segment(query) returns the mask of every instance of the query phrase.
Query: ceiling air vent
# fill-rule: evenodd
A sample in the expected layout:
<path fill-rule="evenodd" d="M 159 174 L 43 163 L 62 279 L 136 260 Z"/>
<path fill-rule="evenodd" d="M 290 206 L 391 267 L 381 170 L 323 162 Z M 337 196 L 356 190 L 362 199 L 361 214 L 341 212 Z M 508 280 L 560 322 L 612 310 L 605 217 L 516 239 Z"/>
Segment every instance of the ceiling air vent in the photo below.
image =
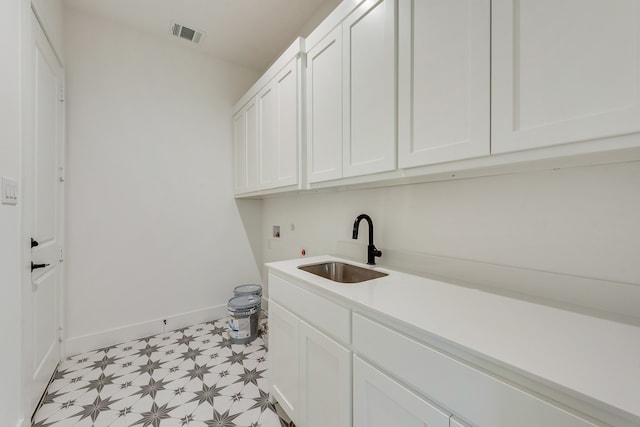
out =
<path fill-rule="evenodd" d="M 170 33 L 175 36 L 197 44 L 201 42 L 205 35 L 204 31 L 192 29 L 172 21 Z"/>

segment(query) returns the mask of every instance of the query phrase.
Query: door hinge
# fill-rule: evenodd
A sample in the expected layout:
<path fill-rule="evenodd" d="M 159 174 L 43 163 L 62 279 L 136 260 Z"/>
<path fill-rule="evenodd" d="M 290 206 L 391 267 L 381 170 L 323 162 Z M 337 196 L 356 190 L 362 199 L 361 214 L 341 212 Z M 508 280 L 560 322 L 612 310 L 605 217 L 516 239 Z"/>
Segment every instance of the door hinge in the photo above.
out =
<path fill-rule="evenodd" d="M 65 171 L 64 167 L 59 167 L 58 181 L 62 183 L 63 182 L 65 181 Z"/>
<path fill-rule="evenodd" d="M 59 90 L 59 101 L 61 102 L 65 102 L 65 90 L 64 85 L 60 85 Z"/>
<path fill-rule="evenodd" d="M 63 329 L 62 327 L 58 327 L 58 340 L 60 343 L 63 342 Z"/>
<path fill-rule="evenodd" d="M 62 262 L 64 261 L 64 250 L 63 248 L 59 248 L 59 261 Z"/>

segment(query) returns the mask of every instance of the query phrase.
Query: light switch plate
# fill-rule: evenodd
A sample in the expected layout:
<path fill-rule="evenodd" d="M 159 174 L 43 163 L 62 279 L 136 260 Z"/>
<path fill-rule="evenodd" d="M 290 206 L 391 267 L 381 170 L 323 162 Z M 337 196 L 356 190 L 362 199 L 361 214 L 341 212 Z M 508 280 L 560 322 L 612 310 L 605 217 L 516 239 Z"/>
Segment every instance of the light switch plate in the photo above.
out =
<path fill-rule="evenodd" d="M 17 205 L 18 197 L 18 188 L 16 180 L 3 176 L 1 184 L 2 194 L 2 199 L 1 203 L 5 205 Z"/>

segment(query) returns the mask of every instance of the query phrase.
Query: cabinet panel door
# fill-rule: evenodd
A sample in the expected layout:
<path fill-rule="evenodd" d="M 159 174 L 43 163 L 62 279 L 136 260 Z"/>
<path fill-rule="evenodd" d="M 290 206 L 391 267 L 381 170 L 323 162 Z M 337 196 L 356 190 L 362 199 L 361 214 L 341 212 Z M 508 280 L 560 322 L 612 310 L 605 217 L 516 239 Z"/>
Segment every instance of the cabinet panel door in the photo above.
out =
<path fill-rule="evenodd" d="M 276 167 L 278 150 L 277 117 L 277 95 L 273 83 L 270 83 L 267 87 L 260 92 L 258 96 L 259 138 L 259 161 L 260 165 L 259 174 L 259 188 L 261 189 L 273 187 L 276 177 Z"/>
<path fill-rule="evenodd" d="M 429 396 L 461 417 L 474 425 L 498 427 L 529 427 L 552 426 L 575 427 L 596 427 L 594 423 L 537 397 L 524 390 L 451 357 L 434 348 L 428 346 L 360 315 L 353 314 L 353 350 L 364 355 L 372 362 L 422 394 Z"/>
<path fill-rule="evenodd" d="M 247 141 L 246 136 L 247 132 L 246 125 L 246 115 L 244 111 L 240 111 L 233 117 L 234 127 L 234 185 L 235 193 L 241 193 L 247 190 Z"/>
<path fill-rule="evenodd" d="M 268 276 L 270 297 L 278 302 L 282 307 L 303 318 L 307 323 L 329 335 L 342 344 L 349 345 L 351 336 L 351 311 L 344 307 L 322 297 L 270 272 Z"/>
<path fill-rule="evenodd" d="M 342 34 L 339 26 L 317 45 L 307 53 L 307 121 L 308 173 L 309 183 L 318 182 L 335 179 L 342 177 L 342 64 Z"/>
<path fill-rule="evenodd" d="M 299 137 L 298 114 L 298 72 L 297 68 L 298 60 L 293 60 L 276 77 L 274 82 L 276 94 L 277 126 L 275 180 L 278 186 L 294 185 L 298 183 L 298 145 Z"/>
<path fill-rule="evenodd" d="M 392 426 L 415 427 L 448 427 L 450 414 L 445 413 L 358 357 L 354 356 L 353 368 L 354 380 L 353 389 L 354 427 L 383 427 Z"/>
<path fill-rule="evenodd" d="M 349 350 L 343 347 L 314 328 L 301 321 L 300 325 L 301 347 L 300 356 L 301 388 L 304 392 L 301 398 L 302 425 L 310 427 L 325 427 L 329 426 L 342 427 L 351 427 L 351 354 Z"/>
<path fill-rule="evenodd" d="M 395 100 L 395 10 L 396 4 L 395 0 L 380 0 L 375 2 L 365 2 L 343 21 L 344 58 L 343 78 L 344 84 L 344 113 L 343 176 L 348 177 L 394 170 L 396 165 Z"/>
<path fill-rule="evenodd" d="M 256 190 L 258 182 L 258 131 L 256 99 L 254 97 L 247 105 L 234 116 L 234 187 L 237 194 Z"/>
<path fill-rule="evenodd" d="M 269 360 L 270 368 L 271 390 L 275 398 L 280 404 L 288 415 L 295 423 L 299 423 L 299 341 L 299 319 L 293 315 L 272 300 L 269 305 Z"/>
<path fill-rule="evenodd" d="M 490 148 L 490 0 L 400 0 L 399 7 L 398 150 L 400 167 L 410 167 L 488 155 Z"/>
<path fill-rule="evenodd" d="M 258 110 L 256 100 L 254 97 L 250 102 L 246 108 L 246 153 L 247 182 L 246 191 L 253 191 L 257 190 L 258 184 L 259 167 L 258 156 L 258 130 Z"/>
<path fill-rule="evenodd" d="M 640 130 L 640 4 L 637 0 L 493 0 L 492 6 L 492 153 L 498 153 L 575 142 L 637 132 Z"/>

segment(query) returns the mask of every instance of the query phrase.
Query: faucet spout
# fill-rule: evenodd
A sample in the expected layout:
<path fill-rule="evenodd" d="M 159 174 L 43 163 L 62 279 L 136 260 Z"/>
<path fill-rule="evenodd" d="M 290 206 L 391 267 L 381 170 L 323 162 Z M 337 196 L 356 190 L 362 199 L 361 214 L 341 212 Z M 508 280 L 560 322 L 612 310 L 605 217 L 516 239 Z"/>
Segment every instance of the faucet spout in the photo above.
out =
<path fill-rule="evenodd" d="M 375 257 L 382 257 L 382 252 L 377 249 L 374 244 L 374 238 L 373 223 L 371 218 L 366 214 L 360 214 L 354 222 L 352 237 L 354 239 L 358 238 L 359 223 L 364 219 L 368 224 L 369 237 L 368 252 L 368 256 L 367 265 L 375 265 Z"/>

